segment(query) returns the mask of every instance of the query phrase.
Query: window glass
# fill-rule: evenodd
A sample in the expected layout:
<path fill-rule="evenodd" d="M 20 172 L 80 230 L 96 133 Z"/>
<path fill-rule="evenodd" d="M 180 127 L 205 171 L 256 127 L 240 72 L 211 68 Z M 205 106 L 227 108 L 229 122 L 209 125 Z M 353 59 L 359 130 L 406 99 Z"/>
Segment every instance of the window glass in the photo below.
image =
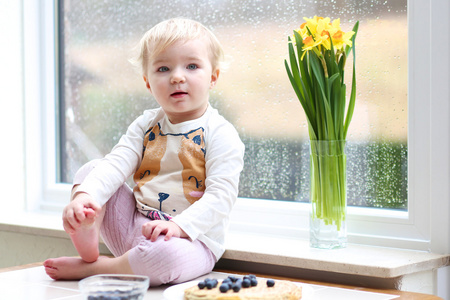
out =
<path fill-rule="evenodd" d="M 343 30 L 348 32 L 359 19 L 360 25 L 356 44 L 357 102 L 348 137 L 348 205 L 400 209 L 407 209 L 407 0 L 370 0 L 298 1 L 249 0 L 239 1 L 223 0 L 125 1 L 68 0 L 59 2 L 59 51 L 60 163 L 59 178 L 61 182 L 71 182 L 75 171 L 86 161 L 106 155 L 126 130 L 127 126 L 145 110 L 158 106 L 145 87 L 144 82 L 128 61 L 132 54 L 131 50 L 150 27 L 168 18 L 181 16 L 198 20 L 212 30 L 222 43 L 227 57 L 228 69 L 222 73 L 218 84 L 211 93 L 210 103 L 236 127 L 246 146 L 245 165 L 240 184 L 240 197 L 294 201 L 309 201 L 309 158 L 307 126 L 303 111 L 288 80 L 283 62 L 287 55 L 287 37 L 303 23 L 303 17 L 321 16 L 340 19 Z M 347 63 L 346 82 L 351 80 L 351 57 Z"/>

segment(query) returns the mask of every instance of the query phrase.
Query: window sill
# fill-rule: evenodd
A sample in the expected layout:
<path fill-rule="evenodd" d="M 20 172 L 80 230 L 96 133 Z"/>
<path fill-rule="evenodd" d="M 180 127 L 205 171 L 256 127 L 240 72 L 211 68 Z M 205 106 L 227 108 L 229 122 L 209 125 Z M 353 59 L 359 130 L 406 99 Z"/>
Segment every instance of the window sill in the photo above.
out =
<path fill-rule="evenodd" d="M 406 276 L 430 272 L 439 268 L 450 265 L 450 255 L 442 255 L 425 252 L 392 248 L 349 244 L 347 248 L 332 250 L 311 249 L 307 240 L 239 233 L 232 230 L 227 237 L 226 250 L 217 267 L 222 268 L 287 276 L 295 278 L 314 279 L 338 283 L 366 286 L 377 288 L 395 288 L 400 289 L 401 279 Z M 59 213 L 21 213 L 17 214 L 0 214 L 0 231 L 12 232 L 59 238 L 69 238 L 62 228 L 61 217 Z M 103 249 L 107 249 L 102 247 L 104 254 L 110 254 Z"/>
<path fill-rule="evenodd" d="M 227 236 L 226 249 L 223 259 L 278 266 L 353 275 L 383 278 L 396 278 L 402 276 L 431 270 L 450 265 L 450 255 L 443 255 L 420 251 L 383 247 L 349 244 L 346 248 L 330 250 L 316 249 L 309 247 L 309 240 L 256 235 L 248 235 L 232 232 Z"/>

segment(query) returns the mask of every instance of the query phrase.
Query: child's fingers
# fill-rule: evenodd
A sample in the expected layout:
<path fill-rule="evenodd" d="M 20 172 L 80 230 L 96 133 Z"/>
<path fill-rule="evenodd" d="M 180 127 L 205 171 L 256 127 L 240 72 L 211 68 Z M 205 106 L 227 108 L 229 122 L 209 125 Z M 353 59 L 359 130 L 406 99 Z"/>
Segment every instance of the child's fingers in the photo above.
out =
<path fill-rule="evenodd" d="M 90 209 L 96 214 L 100 213 L 102 209 L 102 208 L 97 202 L 93 201 L 87 205 L 86 208 Z"/>
<path fill-rule="evenodd" d="M 71 212 L 67 212 L 64 214 L 63 221 L 63 226 L 66 232 L 70 234 L 73 234 L 78 226 L 79 228 L 79 225 Z"/>
<path fill-rule="evenodd" d="M 152 235 L 153 227 L 151 222 L 149 222 L 145 223 L 142 227 L 142 234 L 148 239 L 150 239 L 151 235 Z"/>
<path fill-rule="evenodd" d="M 152 221 L 148 223 L 147 224 L 147 236 L 150 241 L 154 242 L 161 233 L 162 229 L 161 226 L 161 222 L 157 221 Z"/>
<path fill-rule="evenodd" d="M 77 207 L 74 211 L 74 216 L 76 220 L 75 222 L 79 224 L 81 224 L 85 221 L 86 217 L 85 212 L 85 208 L 83 207 Z"/>
<path fill-rule="evenodd" d="M 97 213 L 94 209 L 90 208 L 84 208 L 84 213 L 85 217 L 91 219 L 89 218 L 94 218 L 97 214 Z"/>
<path fill-rule="evenodd" d="M 181 233 L 177 233 L 177 229 L 178 227 L 172 223 L 165 221 L 151 221 L 147 223 L 145 223 L 142 227 L 142 234 L 148 239 L 153 242 L 155 242 L 160 235 L 165 235 L 165 236 L 164 240 L 167 241 L 171 239 L 171 238 L 175 236 L 179 237 Z"/>
<path fill-rule="evenodd" d="M 89 208 L 84 208 L 84 213 L 85 219 L 83 220 L 83 224 L 85 225 L 89 225 L 94 223 L 96 219 L 97 214 L 93 209 Z"/>
<path fill-rule="evenodd" d="M 73 232 L 83 224 L 92 224 L 95 220 L 96 213 L 93 209 L 84 207 L 83 205 L 73 205 L 64 211 L 63 218 L 63 222 L 64 228 L 71 232 Z"/>
<path fill-rule="evenodd" d="M 64 211 L 63 218 L 64 223 L 68 225 L 73 228 L 76 228 L 77 226 L 78 221 L 76 218 L 72 209 L 68 209 Z"/>
<path fill-rule="evenodd" d="M 142 234 L 148 239 L 153 242 L 158 238 L 158 236 L 165 232 L 167 230 L 165 226 L 164 225 L 165 222 L 155 221 L 152 221 L 145 223 L 142 228 Z"/>
<path fill-rule="evenodd" d="M 153 229 L 150 239 L 153 242 L 155 242 L 159 236 L 163 231 L 163 229 L 161 225 L 160 224 L 156 226 Z"/>
<path fill-rule="evenodd" d="M 65 231 L 69 234 L 73 234 L 75 231 L 75 230 L 70 224 L 70 223 L 65 220 L 63 220 L 63 227 Z"/>
<path fill-rule="evenodd" d="M 83 208 L 88 208 L 92 209 L 95 213 L 99 213 L 100 212 L 102 208 L 89 194 L 85 193 L 79 193 L 74 200 L 78 202 L 79 205 L 82 205 Z"/>
<path fill-rule="evenodd" d="M 168 229 L 165 235 L 165 236 L 164 240 L 167 241 L 171 239 L 171 238 L 174 234 L 173 230 Z"/>

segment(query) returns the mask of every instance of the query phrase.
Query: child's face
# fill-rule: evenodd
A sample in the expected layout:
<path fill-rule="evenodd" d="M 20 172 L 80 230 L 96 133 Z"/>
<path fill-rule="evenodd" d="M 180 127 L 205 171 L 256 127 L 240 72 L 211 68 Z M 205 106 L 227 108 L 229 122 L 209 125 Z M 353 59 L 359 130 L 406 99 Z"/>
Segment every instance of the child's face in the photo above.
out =
<path fill-rule="evenodd" d="M 159 104 L 164 110 L 172 123 L 178 123 L 198 118 L 203 115 L 207 107 L 209 98 L 209 90 L 215 85 L 220 71 L 212 69 L 208 48 L 206 42 L 202 39 L 193 39 L 195 40 L 180 41 L 170 46 L 153 58 L 149 65 L 147 77 L 144 77 L 147 87 L 156 99 Z"/>

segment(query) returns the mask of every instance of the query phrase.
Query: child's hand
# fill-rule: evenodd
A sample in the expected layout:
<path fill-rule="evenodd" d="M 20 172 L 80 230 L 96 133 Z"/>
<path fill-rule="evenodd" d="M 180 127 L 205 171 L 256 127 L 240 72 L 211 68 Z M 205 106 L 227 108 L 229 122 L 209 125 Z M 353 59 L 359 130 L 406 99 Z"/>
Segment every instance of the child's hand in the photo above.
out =
<path fill-rule="evenodd" d="M 188 236 L 176 223 L 169 221 L 159 220 L 155 220 L 145 223 L 142 227 L 142 233 L 145 237 L 153 242 L 158 238 L 158 236 L 162 234 L 165 235 L 165 241 L 168 241 L 172 237 L 187 238 Z"/>
<path fill-rule="evenodd" d="M 67 233 L 71 234 L 75 233 L 76 230 L 82 226 L 88 226 L 93 224 L 96 218 L 101 211 L 101 207 L 89 194 L 85 193 L 78 193 L 75 197 L 63 210 L 63 224 L 64 228 Z"/>

